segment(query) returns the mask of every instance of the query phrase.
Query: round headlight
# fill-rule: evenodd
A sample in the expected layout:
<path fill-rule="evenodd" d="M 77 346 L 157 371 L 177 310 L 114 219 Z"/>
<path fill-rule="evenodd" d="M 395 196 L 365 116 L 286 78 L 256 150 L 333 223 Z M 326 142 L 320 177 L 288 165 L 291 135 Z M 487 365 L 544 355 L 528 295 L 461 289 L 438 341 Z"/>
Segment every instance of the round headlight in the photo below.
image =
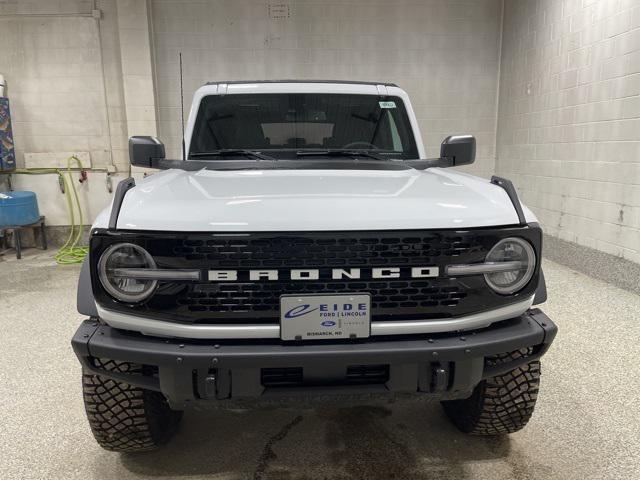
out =
<path fill-rule="evenodd" d="M 486 258 L 486 262 L 498 263 L 513 262 L 514 268 L 509 270 L 485 274 L 485 279 L 488 285 L 496 292 L 502 294 L 513 294 L 525 287 L 531 279 L 535 270 L 536 258 L 534 250 L 530 243 L 523 239 L 512 237 L 499 241 L 491 250 Z"/>
<path fill-rule="evenodd" d="M 144 249 L 137 245 L 129 243 L 120 243 L 110 246 L 101 256 L 98 263 L 98 270 L 100 281 L 107 292 L 117 300 L 129 303 L 138 303 L 149 297 L 153 292 L 157 284 L 156 280 L 139 279 L 127 275 L 125 269 L 136 269 L 155 268 L 156 265 L 151 255 Z"/>

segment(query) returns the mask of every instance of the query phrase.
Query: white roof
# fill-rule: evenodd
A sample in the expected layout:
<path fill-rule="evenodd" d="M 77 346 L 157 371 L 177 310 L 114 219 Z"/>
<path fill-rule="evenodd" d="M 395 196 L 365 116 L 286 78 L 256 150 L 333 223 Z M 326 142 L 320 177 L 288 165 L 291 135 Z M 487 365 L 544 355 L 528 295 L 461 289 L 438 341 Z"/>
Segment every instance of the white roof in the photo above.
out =
<path fill-rule="evenodd" d="M 367 82 L 333 81 L 313 81 L 283 80 L 281 81 L 236 81 L 209 83 L 199 88 L 196 92 L 196 97 L 200 93 L 206 95 L 248 93 L 332 93 L 386 95 L 395 95 L 398 93 L 390 93 L 388 89 L 395 89 L 394 92 L 401 91 L 398 87 L 392 84 Z"/>

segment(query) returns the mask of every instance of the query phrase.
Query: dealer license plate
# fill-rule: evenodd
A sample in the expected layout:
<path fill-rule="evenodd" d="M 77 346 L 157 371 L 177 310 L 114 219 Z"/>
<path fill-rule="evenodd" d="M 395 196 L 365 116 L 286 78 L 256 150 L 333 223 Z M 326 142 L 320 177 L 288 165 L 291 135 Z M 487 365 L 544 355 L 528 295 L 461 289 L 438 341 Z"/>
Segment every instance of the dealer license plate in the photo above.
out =
<path fill-rule="evenodd" d="M 280 331 L 282 340 L 329 340 L 351 338 L 365 338 L 370 336 L 370 320 L 371 298 L 370 294 L 360 294 L 308 295 L 284 295 L 280 297 Z"/>

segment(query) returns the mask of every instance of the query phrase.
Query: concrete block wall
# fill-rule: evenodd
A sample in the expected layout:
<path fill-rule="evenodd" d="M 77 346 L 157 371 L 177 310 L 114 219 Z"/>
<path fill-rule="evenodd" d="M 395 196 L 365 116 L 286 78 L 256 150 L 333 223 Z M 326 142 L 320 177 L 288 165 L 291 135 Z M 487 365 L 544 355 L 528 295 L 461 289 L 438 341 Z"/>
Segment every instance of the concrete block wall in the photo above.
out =
<path fill-rule="evenodd" d="M 77 154 L 86 166 L 91 166 L 88 183 L 76 184 L 85 212 L 85 220 L 89 224 L 100 211 L 108 205 L 112 197 L 107 188 L 107 169 L 119 171 L 111 177 L 113 185 L 128 175 L 129 166 L 128 145 L 129 128 L 128 115 L 134 121 L 141 117 L 135 109 L 144 97 L 154 113 L 147 125 L 137 123 L 134 130 L 155 135 L 155 108 L 149 40 L 146 45 L 147 81 L 143 86 L 149 91 L 131 90 L 128 74 L 141 63 L 135 53 L 142 48 L 137 40 L 127 36 L 131 28 L 129 12 L 141 7 L 146 19 L 146 0 L 124 1 L 116 0 L 61 0 L 54 2 L 37 2 L 25 0 L 13 0 L 0 3 L 0 73 L 4 74 L 8 84 L 7 94 L 11 101 L 12 120 L 18 167 L 66 167 L 66 158 L 73 153 Z M 16 189 L 33 190 L 38 194 L 40 211 L 46 216 L 48 225 L 67 225 L 69 221 L 64 195 L 59 191 L 57 175 L 13 175 L 13 185 Z M 7 187 L 0 177 L 0 190 Z M 126 38 L 127 44 L 121 45 L 121 37 Z"/>
<path fill-rule="evenodd" d="M 12 119 L 18 165 L 25 166 L 24 153 L 89 152 L 93 165 L 103 167 L 110 162 L 110 154 L 100 50 L 100 40 L 95 19 L 91 17 L 92 2 L 66 0 L 58 2 L 31 2 L 1 2 L 0 7 L 0 67 L 6 79 L 11 103 Z"/>
<path fill-rule="evenodd" d="M 127 104 L 125 100 L 125 92 L 123 78 L 123 62 L 121 56 L 120 32 L 122 27 L 120 21 L 118 4 L 116 0 L 97 0 L 95 5 L 100 12 L 100 20 L 95 24 L 100 33 L 102 62 L 104 78 L 105 94 L 105 100 L 108 118 L 108 131 L 110 139 L 111 163 L 120 171 L 125 172 L 129 169 Z"/>
<path fill-rule="evenodd" d="M 208 81 L 243 79 L 281 79 L 285 78 L 336 79 L 395 82 L 407 90 L 413 101 L 429 156 L 437 156 L 442 138 L 453 133 L 472 133 L 478 137 L 478 160 L 469 170 L 487 178 L 494 172 L 496 107 L 502 1 L 496 0 L 352 0 L 346 1 L 316 0 L 266 1 L 262 0 L 210 1 L 154 0 L 150 2 L 155 51 L 159 136 L 166 143 L 168 155 L 180 158 L 180 135 L 179 52 L 183 55 L 186 116 L 193 91 Z"/>
<path fill-rule="evenodd" d="M 157 136 L 156 119 L 156 110 L 154 88 L 154 78 L 147 2 L 138 0 L 117 0 L 118 21 L 119 27 L 122 74 L 127 118 L 128 136 L 139 135 Z"/>
<path fill-rule="evenodd" d="M 505 5 L 500 85 L 496 173 L 512 178 L 517 186 L 524 202 L 535 211 L 546 231 L 552 235 L 640 263 L 640 0 L 506 0 Z"/>

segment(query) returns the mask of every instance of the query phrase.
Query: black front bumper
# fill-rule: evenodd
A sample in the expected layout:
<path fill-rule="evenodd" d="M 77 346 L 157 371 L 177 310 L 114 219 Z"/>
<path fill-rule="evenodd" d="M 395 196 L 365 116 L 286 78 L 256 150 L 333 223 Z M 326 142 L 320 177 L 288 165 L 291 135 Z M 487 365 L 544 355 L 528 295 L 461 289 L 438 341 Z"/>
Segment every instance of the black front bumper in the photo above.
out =
<path fill-rule="evenodd" d="M 532 309 L 523 315 L 474 332 L 442 334 L 402 339 L 382 339 L 372 338 L 365 342 L 334 344 L 287 344 L 280 342 L 261 344 L 252 343 L 218 344 L 214 342 L 189 342 L 179 339 L 164 339 L 123 332 L 89 319 L 84 321 L 73 337 L 72 346 L 85 371 L 163 393 L 175 408 L 184 408 L 190 404 L 213 403 L 287 397 L 302 393 L 307 397 L 333 395 L 347 395 L 387 393 L 431 393 L 447 398 L 464 398 L 482 379 L 502 373 L 539 358 L 547 351 L 557 332 L 557 326 L 539 309 Z M 98 358 L 145 365 L 145 375 L 136 375 L 102 369 Z M 530 354 L 513 362 L 492 366 L 485 360 L 487 356 L 528 348 Z"/>

